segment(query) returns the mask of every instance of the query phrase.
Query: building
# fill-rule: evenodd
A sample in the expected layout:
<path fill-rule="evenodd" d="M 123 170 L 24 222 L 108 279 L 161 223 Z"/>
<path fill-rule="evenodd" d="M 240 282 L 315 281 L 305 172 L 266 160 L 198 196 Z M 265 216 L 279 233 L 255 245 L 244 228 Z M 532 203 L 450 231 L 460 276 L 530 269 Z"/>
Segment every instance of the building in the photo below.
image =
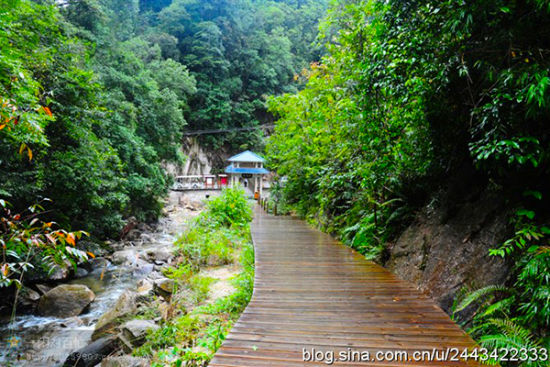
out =
<path fill-rule="evenodd" d="M 261 198 L 264 177 L 269 174 L 269 171 L 264 168 L 263 165 L 265 160 L 263 158 L 252 152 L 247 150 L 228 159 L 229 165 L 225 168 L 225 173 L 229 175 L 229 187 L 235 187 L 238 183 L 247 190 L 251 191 L 255 198 Z"/>

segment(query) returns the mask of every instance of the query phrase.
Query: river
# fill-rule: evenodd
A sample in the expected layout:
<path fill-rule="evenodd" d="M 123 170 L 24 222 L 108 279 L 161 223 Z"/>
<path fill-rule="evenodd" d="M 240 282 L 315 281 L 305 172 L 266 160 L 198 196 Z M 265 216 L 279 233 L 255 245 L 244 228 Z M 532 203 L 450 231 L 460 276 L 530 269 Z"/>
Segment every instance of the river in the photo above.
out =
<path fill-rule="evenodd" d="M 95 261 L 99 264 L 85 277 L 73 280 L 68 283 L 87 285 L 97 296 L 85 313 L 78 316 L 64 319 L 31 315 L 19 315 L 11 324 L 5 321 L 0 324 L 0 339 L 3 343 L 0 347 L 0 365 L 5 366 L 38 367 L 61 366 L 69 354 L 89 344 L 97 321 L 101 315 L 111 307 L 125 290 L 135 287 L 138 281 L 146 277 L 150 272 L 159 270 L 160 264 L 148 263 L 141 260 L 133 264 L 116 265 L 108 261 Z M 129 258 L 146 259 L 148 254 L 160 251 L 172 250 L 175 238 L 183 229 L 187 220 L 197 214 L 198 210 L 191 210 L 185 207 L 190 202 L 197 205 L 198 200 L 206 195 L 215 195 L 215 192 L 197 192 L 193 194 L 172 193 L 167 208 L 167 215 L 159 220 L 155 230 L 143 233 L 140 240 L 122 248 Z M 188 196 L 181 206 L 181 198 L 186 195 Z"/>

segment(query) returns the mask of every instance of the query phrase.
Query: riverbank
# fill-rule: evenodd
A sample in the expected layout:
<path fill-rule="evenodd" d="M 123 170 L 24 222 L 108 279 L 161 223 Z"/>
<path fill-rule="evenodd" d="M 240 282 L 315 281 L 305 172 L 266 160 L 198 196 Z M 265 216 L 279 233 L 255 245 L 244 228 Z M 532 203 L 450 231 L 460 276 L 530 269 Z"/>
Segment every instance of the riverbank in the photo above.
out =
<path fill-rule="evenodd" d="M 111 311 L 129 290 L 134 290 L 147 279 L 158 280 L 166 278 L 161 272 L 175 259 L 173 255 L 175 239 L 187 228 L 187 223 L 198 215 L 203 210 L 206 196 L 215 197 L 219 192 L 206 193 L 202 192 L 185 195 L 173 193 L 166 202 L 165 215 L 157 224 L 150 226 L 142 224 L 137 226 L 132 234 L 125 241 L 113 242 L 110 245 L 115 252 L 98 257 L 86 264 L 79 266 L 73 279 L 69 280 L 61 279 L 43 284 L 39 287 L 31 289 L 34 294 L 35 304 L 28 307 L 35 312 L 18 316 L 12 324 L 8 324 L 7 320 L 0 324 L 0 337 L 4 343 L 0 351 L 0 364 L 8 366 L 57 366 L 63 363 L 68 355 L 89 345 L 99 320 Z M 88 296 L 87 304 L 73 314 L 60 313 L 59 300 L 65 299 L 71 301 L 64 303 L 71 307 L 74 302 L 71 293 L 63 293 L 59 299 L 61 291 L 74 290 L 75 286 L 88 288 L 84 294 Z M 40 315 L 36 311 L 47 293 L 53 301 L 49 312 Z"/>
<path fill-rule="evenodd" d="M 154 367 L 187 365 L 192 366 L 203 366 L 208 363 L 248 303 L 252 294 L 254 278 L 254 251 L 251 243 L 249 223 L 252 218 L 250 203 L 245 197 L 243 192 L 236 190 L 225 190 L 221 197 L 210 201 L 205 211 L 192 221 L 185 232 L 176 241 L 176 259 L 163 273 L 173 282 L 171 294 L 152 301 L 149 308 L 150 315 L 160 322 L 160 327 L 150 330 L 146 335 L 142 346 L 133 352 L 134 356 L 149 359 Z"/>

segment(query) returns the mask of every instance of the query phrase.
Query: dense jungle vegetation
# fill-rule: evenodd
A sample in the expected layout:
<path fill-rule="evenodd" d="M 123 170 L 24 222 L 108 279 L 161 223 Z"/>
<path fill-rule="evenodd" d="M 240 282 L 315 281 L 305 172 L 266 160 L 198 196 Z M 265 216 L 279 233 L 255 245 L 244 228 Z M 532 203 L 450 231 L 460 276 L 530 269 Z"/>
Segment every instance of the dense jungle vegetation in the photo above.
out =
<path fill-rule="evenodd" d="M 133 216 L 141 221 L 157 219 L 171 180 L 162 167 L 167 162 L 181 163 L 185 159 L 180 149 L 184 130 L 253 126 L 271 121 L 266 110 L 266 95 L 296 91 L 300 83 L 294 80 L 295 73 L 319 57 L 321 48 L 311 46 L 316 34 L 318 20 L 324 12 L 326 3 L 317 1 L 267 1 L 181 0 L 167 1 L 73 0 L 61 1 L 1 0 L 0 6 L 0 194 L 6 233 L 2 240 L 9 252 L 3 280 L 7 282 L 20 272 L 15 260 L 27 255 L 27 247 L 19 244 L 34 236 L 41 246 L 63 249 L 65 244 L 54 244 L 47 235 L 62 228 L 84 230 L 94 238 L 118 237 L 125 220 Z M 218 135 L 202 142 L 213 147 L 261 144 L 259 131 L 237 135 Z M 28 264 L 40 263 L 40 258 L 52 263 L 48 250 L 33 253 Z M 45 211 L 40 217 L 46 223 L 30 223 L 38 211 Z M 84 234 L 79 232 L 69 236 L 69 244 Z M 53 262 L 60 263 L 72 255 L 65 253 Z M 60 232 L 60 241 L 65 241 L 65 232 Z M 72 254 L 85 258 L 86 252 Z"/>
<path fill-rule="evenodd" d="M 85 235 L 98 239 L 118 236 L 126 218 L 157 219 L 170 181 L 163 164 L 184 162 L 180 147 L 184 131 L 256 126 L 278 120 L 266 149 L 271 168 L 284 179 L 273 195 L 284 208 L 308 218 L 372 259 L 384 260 L 386 241 L 394 239 L 439 185 L 463 170 L 475 171 L 477 181 L 506 198 L 513 211 L 514 234 L 505 243 L 495 243 L 490 255 L 502 257 L 514 264 L 509 283 L 476 290 L 456 300 L 455 312 L 475 308 L 474 316 L 466 326 L 484 347 L 550 348 L 550 247 L 548 242 L 550 137 L 547 125 L 550 111 L 550 1 L 546 0 L 386 0 L 334 0 L 330 3 L 312 0 L 0 0 L 0 238 L 3 248 L 0 287 L 22 280 L 22 273 L 37 264 L 63 264 L 69 258 L 83 259 L 94 255 L 74 245 Z M 263 147 L 260 131 L 202 137 L 200 142 L 211 149 Z M 162 359 L 155 351 L 172 341 L 164 335 L 152 335 L 140 353 Z M 192 322 L 186 318 L 166 324 L 165 333 Z M 211 230 L 224 232 L 231 225 L 218 220 L 213 224 Z M 193 240 L 181 240 L 179 252 L 198 246 Z M 521 363 L 525 366 L 547 366 L 547 361 Z M 239 296 L 245 300 L 251 290 L 245 286 Z"/>
<path fill-rule="evenodd" d="M 228 189 L 223 191 L 222 195 L 209 201 L 204 211 L 191 221 L 189 228 L 176 241 L 176 253 L 180 260 L 164 271 L 165 275 L 174 280 L 176 290 L 170 304 L 170 314 L 159 329 L 148 334 L 145 344 L 135 351 L 135 355 L 151 358 L 153 367 L 170 366 L 202 366 L 209 362 L 251 299 L 254 281 L 254 251 L 250 238 L 250 222 L 253 218 L 250 204 L 243 189 Z M 201 269 L 240 263 L 240 273 L 230 281 L 236 289 L 233 293 L 209 303 L 203 303 L 209 293 L 209 287 L 215 280 L 202 273 Z M 158 316 L 159 308 L 153 304 L 148 311 Z"/>
<path fill-rule="evenodd" d="M 480 306 L 473 320 L 471 332 L 486 347 L 530 347 L 550 345 L 550 248 L 548 244 L 549 227 L 545 225 L 550 194 L 548 184 L 550 143 L 547 125 L 550 105 L 550 32 L 550 2 L 543 0 L 507 1 L 494 0 L 488 1 L 340 1 L 332 3 L 328 17 L 321 27 L 321 37 L 329 53 L 304 73 L 308 83 L 303 91 L 270 99 L 270 110 L 280 118 L 267 148 L 271 162 L 286 183 L 279 193 L 281 203 L 314 221 L 369 257 L 379 259 L 384 256 L 385 242 L 397 233 L 415 208 L 422 204 L 436 186 L 458 171 L 472 167 L 488 186 L 506 196 L 517 210 L 514 218 L 516 234 L 503 244 L 495 244 L 491 255 L 505 257 L 516 264 L 508 287 L 494 286 L 471 293 L 457 303 L 457 312 L 473 304 Z M 522 364 L 546 366 L 546 361 Z"/>

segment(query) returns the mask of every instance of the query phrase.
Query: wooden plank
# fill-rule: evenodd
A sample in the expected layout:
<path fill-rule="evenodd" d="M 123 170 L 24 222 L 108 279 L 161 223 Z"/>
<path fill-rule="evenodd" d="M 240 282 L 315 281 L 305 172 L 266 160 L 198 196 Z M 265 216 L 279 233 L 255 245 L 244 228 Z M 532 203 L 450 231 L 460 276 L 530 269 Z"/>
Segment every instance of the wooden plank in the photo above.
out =
<path fill-rule="evenodd" d="M 372 357 L 378 352 L 406 352 L 409 360 L 334 361 L 333 365 L 348 366 L 378 366 L 382 367 L 415 366 L 421 367 L 436 366 L 480 366 L 474 361 L 410 360 L 412 354 L 419 351 L 444 353 L 451 348 L 465 349 L 475 347 L 474 341 L 466 334 L 432 301 L 410 284 L 399 279 L 382 267 L 367 260 L 361 255 L 325 234 L 292 217 L 277 217 L 267 214 L 257 205 L 251 229 L 255 250 L 256 273 L 252 300 L 210 363 L 212 367 L 313 366 L 327 366 L 326 361 L 304 361 L 304 351 L 332 352 L 337 357 L 339 353 L 368 352 Z"/>

